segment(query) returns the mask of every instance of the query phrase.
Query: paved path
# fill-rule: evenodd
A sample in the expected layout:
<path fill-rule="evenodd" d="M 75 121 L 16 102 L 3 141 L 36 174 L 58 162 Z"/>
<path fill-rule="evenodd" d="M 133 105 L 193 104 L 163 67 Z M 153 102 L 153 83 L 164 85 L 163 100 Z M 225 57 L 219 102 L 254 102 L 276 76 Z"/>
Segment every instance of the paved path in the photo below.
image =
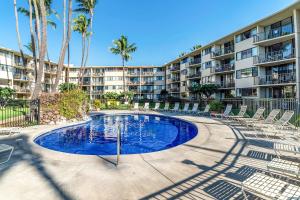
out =
<path fill-rule="evenodd" d="M 138 155 L 127 155 L 121 156 L 121 164 L 116 168 L 114 164 L 116 157 L 89 156 L 66 154 L 45 149 L 32 142 L 35 137 L 58 126 L 38 126 L 26 129 L 22 135 L 10 137 L 6 136 L 0 138 L 0 143 L 12 144 L 16 147 L 11 161 L 4 165 L 0 166 L 0 199 L 11 200 L 48 200 L 65 199 L 69 200 L 138 199 L 243 199 L 240 189 L 240 182 L 257 170 L 265 169 L 267 161 L 271 159 L 274 154 L 271 150 L 246 145 L 245 141 L 239 132 L 217 121 L 206 118 L 183 116 L 177 116 L 197 124 L 200 134 L 192 140 L 187 143 L 174 148 L 158 152 Z"/>

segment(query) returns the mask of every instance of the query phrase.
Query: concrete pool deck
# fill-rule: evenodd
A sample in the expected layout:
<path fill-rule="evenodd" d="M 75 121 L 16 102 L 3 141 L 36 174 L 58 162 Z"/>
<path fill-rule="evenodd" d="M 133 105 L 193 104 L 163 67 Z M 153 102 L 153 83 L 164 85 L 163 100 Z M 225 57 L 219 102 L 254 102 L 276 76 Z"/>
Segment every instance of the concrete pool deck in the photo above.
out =
<path fill-rule="evenodd" d="M 243 199 L 239 183 L 257 170 L 266 169 L 266 163 L 275 155 L 272 150 L 253 145 L 247 146 L 242 133 L 218 121 L 203 117 L 196 117 L 181 115 L 176 116 L 173 112 L 173 116 L 193 122 L 198 127 L 199 133 L 194 139 L 182 145 L 166 150 L 152 153 L 132 155 L 123 155 L 117 168 L 114 164 L 116 156 L 90 156 L 67 154 L 46 149 L 34 143 L 32 139 L 43 133 L 62 126 L 58 125 L 37 126 L 24 129 L 20 135 L 8 136 L 0 136 L 0 143 L 13 145 L 15 150 L 10 161 L 0 166 L 0 199 L 11 200 L 33 200 L 37 199 L 48 200 L 58 199 L 79 200 L 119 199 Z M 102 113 L 112 114 L 121 113 L 134 113 L 121 111 L 107 111 Z"/>

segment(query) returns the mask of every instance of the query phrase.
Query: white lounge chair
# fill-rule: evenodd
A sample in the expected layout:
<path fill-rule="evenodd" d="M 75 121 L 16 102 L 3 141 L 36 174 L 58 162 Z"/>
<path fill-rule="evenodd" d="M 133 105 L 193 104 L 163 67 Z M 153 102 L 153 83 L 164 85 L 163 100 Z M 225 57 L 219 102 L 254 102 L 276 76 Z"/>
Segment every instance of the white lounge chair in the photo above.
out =
<path fill-rule="evenodd" d="M 133 111 L 134 110 L 139 110 L 139 103 L 134 103 Z"/>
<path fill-rule="evenodd" d="M 212 116 L 219 118 L 217 117 L 223 118 L 227 118 L 232 115 L 232 104 L 227 104 L 225 109 L 224 113 L 219 114 L 215 114 Z"/>
<path fill-rule="evenodd" d="M 144 108 L 142 110 L 146 111 L 149 110 L 149 102 L 147 102 L 144 104 Z"/>
<path fill-rule="evenodd" d="M 255 112 L 255 114 L 251 117 L 253 118 L 242 118 L 236 119 L 242 124 L 243 124 L 247 126 L 248 123 L 253 123 L 263 119 L 263 114 L 265 110 L 265 108 L 261 107 Z"/>
<path fill-rule="evenodd" d="M 196 114 L 201 115 L 206 115 L 210 116 L 210 111 L 209 113 L 210 107 L 210 106 L 208 103 L 203 111 L 200 111 Z"/>
<path fill-rule="evenodd" d="M 20 133 L 20 127 L 2 127 L 4 128 L 0 128 L 0 135 L 11 135 Z"/>
<path fill-rule="evenodd" d="M 267 164 L 267 167 L 268 171 L 275 173 L 284 175 L 293 177 L 294 178 L 299 178 L 300 176 L 300 163 L 295 162 L 281 159 L 279 158 L 273 158 L 272 161 Z"/>
<path fill-rule="evenodd" d="M 182 112 L 188 112 L 189 107 L 189 103 L 185 103 L 183 110 L 180 111 Z"/>
<path fill-rule="evenodd" d="M 160 105 L 159 101 L 158 103 L 155 103 L 155 107 L 151 110 L 159 110 Z"/>
<path fill-rule="evenodd" d="M 247 105 L 242 105 L 238 114 L 236 115 L 229 115 L 227 118 L 231 120 L 237 120 L 241 118 L 244 118 L 246 114 L 247 109 Z"/>
<path fill-rule="evenodd" d="M 172 112 L 178 112 L 179 110 L 180 103 L 178 102 L 176 102 L 173 109 L 169 110 Z"/>
<path fill-rule="evenodd" d="M 9 152 L 9 154 L 6 160 L 5 158 L 3 161 L 0 161 L 0 164 L 3 164 L 9 161 L 13 152 L 14 148 L 13 146 L 8 145 L 4 144 L 0 144 L 0 154 L 7 152 Z"/>
<path fill-rule="evenodd" d="M 261 127 L 265 126 L 267 124 L 273 124 L 275 121 L 277 116 L 280 112 L 280 109 L 273 109 L 269 114 L 266 119 L 259 121 L 255 122 L 257 123 L 251 123 L 253 122 L 247 123 L 248 128 L 249 127 L 251 127 L 256 130 L 260 128 Z"/>
<path fill-rule="evenodd" d="M 161 111 L 168 111 L 169 109 L 169 102 L 166 102 L 164 108 L 162 109 L 159 110 Z"/>
<path fill-rule="evenodd" d="M 300 186 L 293 185 L 284 181 L 271 177 L 261 173 L 255 173 L 244 181 L 242 183 L 242 189 L 245 199 L 248 199 L 246 194 L 245 191 L 247 191 L 265 199 L 271 199 L 290 200 L 295 199 L 295 200 L 300 198 Z"/>
<path fill-rule="evenodd" d="M 193 108 L 192 106 L 192 110 L 188 110 L 188 113 L 191 114 L 196 114 L 198 111 L 199 103 L 194 103 Z"/>

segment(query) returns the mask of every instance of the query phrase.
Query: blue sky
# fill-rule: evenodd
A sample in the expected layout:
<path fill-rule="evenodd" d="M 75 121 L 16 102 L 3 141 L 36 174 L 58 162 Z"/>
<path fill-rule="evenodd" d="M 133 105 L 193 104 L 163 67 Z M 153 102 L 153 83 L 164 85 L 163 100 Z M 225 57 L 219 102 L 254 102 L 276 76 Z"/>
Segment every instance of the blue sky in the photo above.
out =
<path fill-rule="evenodd" d="M 198 44 L 204 45 L 268 15 L 280 10 L 294 2 L 296 0 L 253 0 L 249 1 L 241 0 L 150 0 L 99 0 L 98 4 L 95 11 L 94 29 L 88 65 L 120 65 L 121 61 L 119 57 L 111 54 L 108 48 L 112 46 L 112 41 L 123 34 L 128 36 L 130 42 L 136 43 L 138 47 L 137 52 L 133 54 L 133 58 L 127 65 L 156 65 L 160 66 L 178 56 L 180 52 L 187 52 L 193 45 Z M 15 21 L 12 0 L 2 0 L 0 8 L 0 25 L 1 29 L 0 34 L 0 46 L 18 50 L 15 29 Z M 60 21 L 57 21 L 59 27 L 55 30 L 49 29 L 48 47 L 51 60 L 57 61 L 61 44 L 62 26 Z M 80 65 L 81 49 L 81 36 L 77 33 L 73 33 L 71 43 L 71 64 Z M 21 36 L 24 44 L 29 43 L 29 26 L 28 19 L 20 15 L 20 22 Z M 53 8 L 61 13 L 62 0 L 54 0 Z M 24 5 L 27 0 L 18 0 L 18 5 Z"/>

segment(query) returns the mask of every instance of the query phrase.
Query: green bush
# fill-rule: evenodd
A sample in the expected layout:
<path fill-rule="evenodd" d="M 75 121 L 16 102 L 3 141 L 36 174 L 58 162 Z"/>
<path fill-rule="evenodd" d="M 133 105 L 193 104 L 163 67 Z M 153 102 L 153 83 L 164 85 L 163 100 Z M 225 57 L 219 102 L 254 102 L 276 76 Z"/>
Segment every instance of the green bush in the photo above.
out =
<path fill-rule="evenodd" d="M 210 107 L 210 110 L 213 111 L 217 112 L 221 112 L 224 107 L 222 103 L 218 101 L 211 101 L 213 102 L 209 103 Z"/>
<path fill-rule="evenodd" d="M 61 115 L 68 119 L 81 118 L 82 118 L 83 114 L 85 114 L 88 110 L 88 104 L 87 102 L 88 98 L 85 92 L 79 89 L 74 89 L 76 90 L 72 90 L 64 92 L 63 93 L 60 98 L 58 103 L 59 111 L 60 115 Z"/>
<path fill-rule="evenodd" d="M 72 83 L 63 83 L 59 85 L 59 91 L 62 93 L 67 91 L 74 90 L 78 88 L 76 84 Z"/>

